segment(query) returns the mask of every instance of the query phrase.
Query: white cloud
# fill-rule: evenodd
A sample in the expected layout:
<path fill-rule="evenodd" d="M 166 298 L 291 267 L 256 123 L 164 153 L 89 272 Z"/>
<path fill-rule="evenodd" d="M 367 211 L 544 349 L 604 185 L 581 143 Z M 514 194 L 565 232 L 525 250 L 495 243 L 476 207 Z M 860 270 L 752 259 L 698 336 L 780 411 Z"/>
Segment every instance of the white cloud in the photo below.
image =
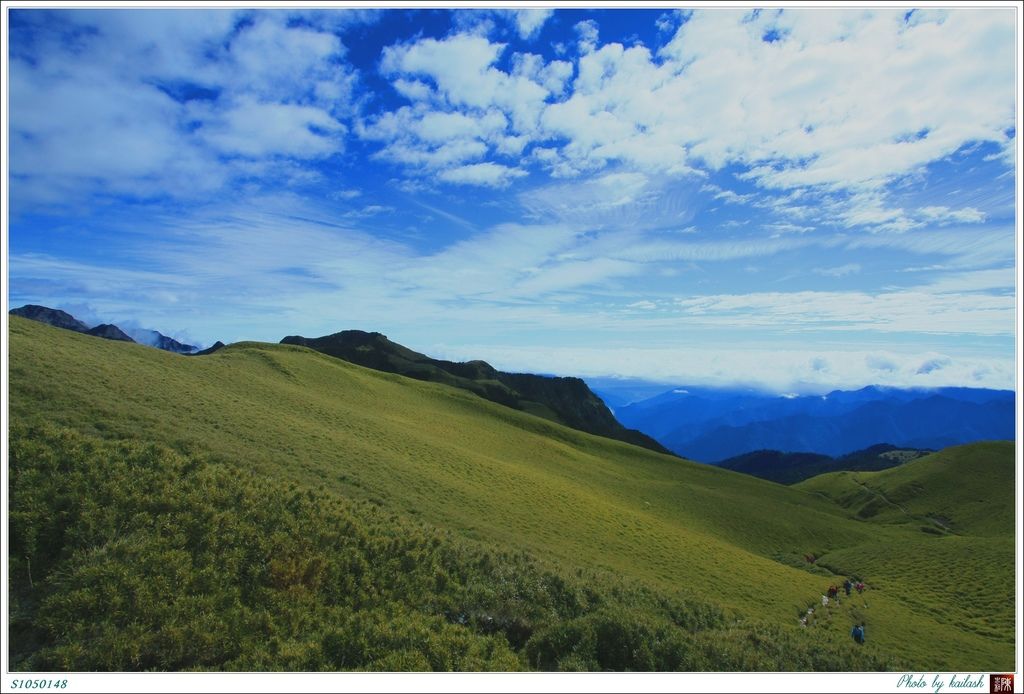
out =
<path fill-rule="evenodd" d="M 409 80 L 400 78 L 393 80 L 392 85 L 396 91 L 404 97 L 412 101 L 425 101 L 431 98 L 433 92 L 431 86 L 419 80 Z"/>
<path fill-rule="evenodd" d="M 794 233 L 803 234 L 814 230 L 815 227 L 811 226 L 798 225 L 786 222 L 762 224 L 762 228 L 773 233 L 773 235 Z"/>
<path fill-rule="evenodd" d="M 675 11 L 673 12 L 666 12 L 660 15 L 654 24 L 660 33 L 667 33 L 672 31 L 676 28 L 679 11 Z"/>
<path fill-rule="evenodd" d="M 693 261 L 716 262 L 758 257 L 768 257 L 787 251 L 812 245 L 812 241 L 804 237 L 776 237 L 764 239 L 728 239 L 712 241 L 669 241 L 649 240 L 639 241 L 624 234 L 622 238 L 625 242 L 613 251 L 617 257 L 638 262 Z"/>
<path fill-rule="evenodd" d="M 429 170 L 449 167 L 480 158 L 487 152 L 487 145 L 477 140 L 469 139 L 460 139 L 447 142 L 439 146 L 431 148 L 414 143 L 404 142 L 396 142 L 389 145 L 374 156 L 411 166 L 424 167 Z"/>
<path fill-rule="evenodd" d="M 533 296 L 545 294 L 555 291 L 580 288 L 603 282 L 611 278 L 634 275 L 644 271 L 641 265 L 625 261 L 607 258 L 597 258 L 587 260 L 552 263 L 539 272 L 517 284 L 511 291 L 511 295 Z"/>
<path fill-rule="evenodd" d="M 348 111 L 354 74 L 343 63 L 344 48 L 333 34 L 289 24 L 289 13 L 257 13 L 249 23 L 238 23 L 243 15 L 238 12 L 165 10 L 91 10 L 30 12 L 24 16 L 33 23 L 31 60 L 21 51 L 10 60 L 11 165 L 18 204 L 58 202 L 70 204 L 90 194 L 189 197 L 208 194 L 234 179 L 253 175 L 253 162 L 226 162 L 219 153 L 270 160 L 316 157 L 343 149 L 345 128 L 339 120 Z M 297 172 L 287 164 L 275 169 L 263 168 L 263 174 L 292 180 Z M 63 40 L 67 32 L 80 38 L 71 44 Z"/>
<path fill-rule="evenodd" d="M 277 103 L 260 103 L 244 98 L 227 111 L 209 114 L 196 135 L 220 152 L 258 158 L 279 155 L 305 158 L 323 156 L 343 149 L 345 128 L 324 111 L 316 107 Z"/>
<path fill-rule="evenodd" d="M 451 104 L 486 107 L 492 104 L 502 73 L 492 66 L 504 49 L 506 44 L 492 43 L 484 37 L 465 34 L 461 34 L 442 40 L 427 38 L 411 44 L 401 44 L 385 48 L 381 60 L 381 70 L 386 75 L 404 75 L 429 77 L 435 84 Z"/>
<path fill-rule="evenodd" d="M 707 192 L 711 193 L 714 199 L 719 199 L 729 203 L 738 204 L 747 202 L 753 199 L 756 195 L 750 194 L 742 195 L 730 190 L 724 189 L 717 185 L 713 184 L 706 184 L 701 187 L 701 192 Z"/>
<path fill-rule="evenodd" d="M 703 100 L 745 95 L 746 110 L 725 110 L 716 122 L 716 133 L 696 150 L 713 165 L 728 160 L 734 151 L 744 160 L 773 159 L 782 163 L 778 168 L 762 168 L 758 180 L 772 186 L 878 184 L 950 153 L 962 145 L 977 140 L 1001 141 L 1013 110 L 1007 90 L 1010 74 L 1009 16 L 999 11 L 951 13 L 944 23 L 903 26 L 901 11 L 876 10 L 872 11 L 784 11 L 776 17 L 740 24 L 736 14 L 701 12 L 683 27 L 665 53 L 681 60 L 694 60 L 689 70 L 709 89 Z M 774 27 L 787 33 L 785 40 L 770 44 L 760 41 L 761 32 Z M 734 78 L 711 85 L 727 64 Z"/>
<path fill-rule="evenodd" d="M 933 352 L 912 349 L 877 351 L 842 349 L 829 350 L 736 348 L 726 344 L 701 347 L 581 347 L 541 347 L 468 343 L 456 346 L 436 345 L 431 351 L 441 357 L 457 360 L 480 358 L 503 370 L 555 373 L 585 377 L 603 377 L 642 378 L 657 382 L 714 386 L 733 386 L 739 383 L 780 393 L 796 391 L 823 394 L 837 388 L 859 388 L 867 384 L 930 387 L 969 384 L 974 387 L 1011 388 L 1014 381 L 1014 359 L 983 356 L 951 357 Z M 941 368 L 921 371 L 921 366 L 932 360 L 947 360 Z M 892 367 L 881 370 L 870 368 L 869 360 Z"/>
<path fill-rule="evenodd" d="M 500 165 L 489 162 L 482 163 L 470 164 L 451 169 L 447 169 L 439 174 L 439 178 L 448 182 L 489 187 L 507 187 L 514 179 L 527 175 L 524 170 Z"/>
<path fill-rule="evenodd" d="M 374 116 L 357 126 L 359 136 L 386 143 L 379 156 L 411 167 L 409 173 L 424 175 L 436 173 L 430 169 L 446 169 L 437 174 L 442 181 L 502 186 L 523 173 L 519 158 L 536 135 L 539 119 L 548 97 L 561 93 L 572 72 L 572 64 L 562 61 L 544 62 L 537 54 L 512 54 L 512 69 L 507 73 L 494 66 L 507 45 L 490 42 L 485 36 L 461 33 L 439 40 L 431 38 L 385 47 L 380 70 L 412 104 Z M 437 156 L 439 149 L 454 149 L 462 155 L 458 157 Z M 498 163 L 504 158 L 516 165 Z"/>
<path fill-rule="evenodd" d="M 230 40 L 223 60 L 210 69 L 221 73 L 219 81 L 230 84 L 232 90 L 264 100 L 300 100 L 307 103 L 317 102 L 323 105 L 343 106 L 350 86 L 348 72 L 333 61 L 343 56 L 345 51 L 339 39 L 331 33 L 298 26 L 288 26 L 281 16 L 270 13 L 256 13 L 252 25 L 240 31 Z"/>
<path fill-rule="evenodd" d="M 682 231 L 691 225 L 701 180 L 688 176 L 651 175 L 635 171 L 613 169 L 609 171 L 531 188 L 520 194 L 518 200 L 528 216 L 543 219 L 553 219 L 591 229 L 628 230 L 660 229 Z"/>
<path fill-rule="evenodd" d="M 987 215 L 973 207 L 967 207 L 955 210 L 944 206 L 927 206 L 919 209 L 918 213 L 928 220 L 949 223 L 955 222 L 970 223 L 979 223 L 985 221 Z"/>
<path fill-rule="evenodd" d="M 888 207 L 884 195 L 875 191 L 857 193 L 847 199 L 826 205 L 830 212 L 847 228 L 862 226 L 874 229 L 901 232 L 921 226 L 921 223 L 911 220 L 902 208 L 893 209 Z"/>
<path fill-rule="evenodd" d="M 536 37 L 547 20 L 552 16 L 554 11 L 551 9 L 522 9 L 520 10 L 512 10 L 519 36 L 525 40 Z"/>
<path fill-rule="evenodd" d="M 713 9 L 694 12 L 656 56 L 644 46 L 601 45 L 598 24 L 590 19 L 575 24 L 580 44 L 570 90 L 563 92 L 574 71 L 572 62 L 547 62 L 533 54 L 513 54 L 509 73 L 495 67 L 507 46 L 470 33 L 386 47 L 381 65 L 397 89 L 424 112 L 438 111 L 475 119 L 495 108 L 507 116 L 507 131 L 481 137 L 489 151 L 479 158 L 508 157 L 508 167 L 541 161 L 554 177 L 572 177 L 617 165 L 645 173 L 685 173 L 733 164 L 748 168 L 746 176 L 762 187 L 790 190 L 846 190 L 852 197 L 832 202 L 833 218 L 850 227 L 905 231 L 927 223 L 984 221 L 978 209 L 947 210 L 932 205 L 913 212 L 889 204 L 883 191 L 890 182 L 975 142 L 993 142 L 1004 148 L 1013 122 L 1012 13 L 995 10 L 953 10 L 940 21 L 923 15 L 905 23 L 903 11 L 875 8 L 870 10 L 794 9 L 748 16 L 743 12 Z M 821 214 L 810 194 L 804 203 L 787 205 L 786 215 L 804 219 Z M 715 197 L 731 203 L 749 202 L 748 196 L 719 188 Z M 780 39 L 770 43 L 762 38 L 771 30 Z"/>
<path fill-rule="evenodd" d="M 865 363 L 868 368 L 874 371 L 885 372 L 891 373 L 897 371 L 898 367 L 894 361 L 884 356 L 874 354 L 870 354 L 865 357 Z"/>
<path fill-rule="evenodd" d="M 381 205 L 368 205 L 356 210 L 345 213 L 344 217 L 351 219 L 358 219 L 371 217 L 386 213 L 394 212 L 395 208 L 391 206 Z"/>
<path fill-rule="evenodd" d="M 574 27 L 579 38 L 579 49 L 581 54 L 585 54 L 593 51 L 596 46 L 599 35 L 599 27 L 596 21 L 588 19 L 578 22 Z"/>
<path fill-rule="evenodd" d="M 925 360 L 918 368 L 916 372 L 918 374 L 928 374 L 941 369 L 951 364 L 952 360 L 947 357 L 938 357 Z"/>
<path fill-rule="evenodd" d="M 940 293 L 923 288 L 875 293 L 854 291 L 844 292 L 803 291 L 797 292 L 757 292 L 748 294 L 699 296 L 677 299 L 676 303 L 681 314 L 702 325 L 761 326 L 793 331 L 852 330 L 892 333 L 993 335 L 1010 336 L 1014 330 L 1014 297 L 1009 295 Z"/>
<path fill-rule="evenodd" d="M 954 293 L 998 290 L 1009 293 L 1014 291 L 1017 277 L 1013 267 L 1009 268 L 982 270 L 967 272 L 947 272 L 926 286 L 930 291 L 938 293 Z"/>
<path fill-rule="evenodd" d="M 48 68 L 34 67 L 14 59 L 10 65 L 11 151 L 10 170 L 22 196 L 14 195 L 15 202 L 25 202 L 25 198 L 57 200 L 83 186 L 115 193 L 143 194 L 164 184 L 171 194 L 183 189 L 215 189 L 225 178 L 224 167 L 207 155 L 192 139 L 183 137 L 176 126 L 180 106 L 153 86 L 122 84 L 99 74 L 77 74 L 78 80 L 63 76 L 54 65 L 55 74 L 41 74 Z M 132 113 L 132 119 L 124 119 L 125 108 Z"/>
<path fill-rule="evenodd" d="M 488 229 L 425 256 L 405 243 L 388 242 L 359 230 L 357 216 L 346 219 L 339 210 L 315 210 L 287 195 L 160 220 L 150 236 L 123 235 L 121 253 L 148 271 L 20 255 L 11 260 L 11 285 L 52 306 L 70 295 L 93 306 L 101 316 L 136 314 L 144 325 L 179 327 L 181 311 L 197 309 L 187 328 L 203 339 L 279 339 L 285 333 L 322 334 L 350 327 L 380 330 L 415 347 L 429 338 L 463 340 L 464 358 L 502 357 L 499 366 L 545 372 L 680 378 L 678 382 L 735 383 L 738 375 L 790 391 L 809 383 L 838 387 L 876 382 L 904 385 L 972 384 L 1005 387 L 1013 378 L 1012 358 L 1000 358 L 1001 350 L 970 352 L 961 336 L 972 334 L 977 342 L 1006 339 L 1014 333 L 1014 295 L 1005 288 L 1013 269 L 954 272 L 916 287 L 872 292 L 766 292 L 690 295 L 671 303 L 639 280 L 673 259 L 724 261 L 806 247 L 806 235 L 749 243 L 725 239 L 705 242 L 637 243 L 643 236 L 620 231 L 596 234 L 569 224 L 505 225 Z M 836 336 L 830 341 L 855 344 L 859 335 L 880 333 L 903 351 L 791 349 L 821 335 Z M 500 353 L 501 336 L 546 330 L 545 348 L 523 347 L 521 354 Z M 602 344 L 579 351 L 563 346 L 566 335 Z M 495 343 L 474 348 L 472 336 L 495 335 Z M 624 348 L 640 336 L 650 349 Z M 957 347 L 947 353 L 932 346 L 944 340 Z M 380 210 L 368 204 L 358 210 L 369 215 Z M 833 248 L 845 248 L 846 239 L 832 239 Z M 928 366 L 945 354 L 952 362 Z M 665 347 L 699 343 L 702 348 Z M 915 232 L 898 236 L 916 242 Z"/>
<path fill-rule="evenodd" d="M 350 128 L 356 135 L 381 142 L 385 158 L 408 165 L 414 175 L 433 175 L 436 169 L 490 161 L 516 170 L 540 163 L 555 177 L 570 177 L 614 167 L 654 175 L 736 165 L 762 188 L 844 191 L 860 195 L 830 210 L 843 225 L 905 231 L 927 224 L 984 222 L 986 213 L 979 207 L 902 209 L 882 194 L 888 184 L 975 143 L 993 143 L 1006 156 L 1014 150 L 1014 23 L 1010 9 L 953 9 L 938 13 L 873 9 L 791 9 L 757 14 L 716 9 L 694 11 L 660 50 L 602 42 L 594 20 L 578 22 L 580 54 L 549 62 L 530 53 L 507 55 L 507 45 L 470 32 L 401 43 L 384 48 L 379 68 L 412 108 L 403 115 L 381 114 Z M 359 13 L 121 10 L 54 13 L 79 36 L 73 51 L 54 24 L 34 26 L 37 60 L 11 57 L 12 171 L 39 196 L 57 199 L 74 187 L 118 193 L 206 191 L 247 173 L 204 152 L 205 139 L 243 157 L 316 157 L 343 150 L 349 119 L 370 102 L 357 96 L 359 80 L 334 29 Z M 522 38 L 534 37 L 553 14 L 549 8 L 498 10 Z M 433 155 L 447 133 L 485 145 L 461 145 L 463 156 Z M 276 108 L 266 125 L 253 117 L 255 104 Z M 790 206 L 788 214 L 812 216 L 814 200 Z M 717 199 L 742 204 L 747 196 L 721 189 Z M 657 20 L 662 32 L 678 24 L 678 13 Z M 297 143 L 280 136 L 287 123 L 297 127 Z M 112 141 L 123 142 L 117 158 L 104 151 Z M 294 108 L 317 109 L 300 118 Z M 763 38 L 770 30 L 780 38 L 770 43 Z"/>
<path fill-rule="evenodd" d="M 849 263 L 844 265 L 828 268 L 815 268 L 813 272 L 822 276 L 841 277 L 853 274 L 858 274 L 861 270 L 861 265 L 857 263 Z"/>
<path fill-rule="evenodd" d="M 504 131 L 507 125 L 507 121 L 501 112 L 493 109 L 483 113 L 478 117 L 472 118 L 460 113 L 427 112 L 414 125 L 418 136 L 424 141 L 434 143 L 445 142 L 454 138 L 477 137 L 485 139 Z"/>
<path fill-rule="evenodd" d="M 431 38 L 422 39 L 414 43 L 391 46 L 384 49 L 381 65 L 382 73 L 405 81 L 412 77 L 426 77 L 436 85 L 437 94 L 451 107 L 487 110 L 496 106 L 508 114 L 515 132 L 528 132 L 533 130 L 549 90 L 524 75 L 511 75 L 492 66 L 507 46 L 501 43 L 492 43 L 485 37 L 466 34 L 458 34 L 439 41 Z"/>
<path fill-rule="evenodd" d="M 918 19 L 905 25 L 901 11 L 791 10 L 761 14 L 751 20 L 742 12 L 711 10 L 696 12 L 655 58 L 643 46 L 599 45 L 598 27 L 591 19 L 575 25 L 581 41 L 577 75 L 570 96 L 550 102 L 542 89 L 527 95 L 529 118 L 513 117 L 519 131 L 539 141 L 542 136 L 557 137 L 560 160 L 550 164 L 554 175 L 571 175 L 619 162 L 646 171 L 685 171 L 698 162 L 716 169 L 730 163 L 750 166 L 753 179 L 762 185 L 787 189 L 819 186 L 871 191 L 977 140 L 1005 144 L 1013 116 L 1012 24 L 1012 15 L 1001 11 L 953 11 L 940 23 Z M 392 50 L 384 64 L 393 70 L 431 75 L 449 102 L 479 108 L 499 104 L 507 76 L 492 66 L 503 47 L 481 37 L 455 36 L 441 42 L 430 39 Z M 879 199 L 872 206 L 854 205 L 844 218 L 851 225 L 879 225 L 888 229 L 911 228 L 918 223 L 900 210 L 888 210 Z M 772 29 L 782 39 L 769 44 L 761 36 Z M 547 94 L 559 93 L 548 83 Z M 967 210 L 956 219 L 967 221 Z"/>
<path fill-rule="evenodd" d="M 923 229 L 904 233 L 884 232 L 854 237 L 845 242 L 845 247 L 852 249 L 879 249 L 886 248 L 926 256 L 931 255 L 944 256 L 943 266 L 956 269 L 989 267 L 993 265 L 1006 263 L 1011 256 L 1016 231 L 1011 227 L 972 230 L 969 234 L 957 229 L 927 230 Z"/>

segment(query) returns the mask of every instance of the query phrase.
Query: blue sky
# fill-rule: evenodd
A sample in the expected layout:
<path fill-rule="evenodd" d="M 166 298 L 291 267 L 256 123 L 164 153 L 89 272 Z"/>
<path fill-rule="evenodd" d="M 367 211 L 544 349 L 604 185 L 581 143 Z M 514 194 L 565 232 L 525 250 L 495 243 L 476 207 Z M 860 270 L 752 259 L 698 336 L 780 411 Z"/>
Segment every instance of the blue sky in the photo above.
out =
<path fill-rule="evenodd" d="M 63 308 L 83 319 L 152 328 L 197 343 L 319 335 L 351 328 L 379 331 L 417 350 L 454 359 L 485 358 L 501 368 L 589 376 L 616 375 L 679 383 L 750 384 L 790 392 L 870 384 L 1013 387 L 1015 318 L 1015 17 L 1012 9 L 582 10 L 555 10 L 10 10 L 9 304 L 38 303 Z"/>

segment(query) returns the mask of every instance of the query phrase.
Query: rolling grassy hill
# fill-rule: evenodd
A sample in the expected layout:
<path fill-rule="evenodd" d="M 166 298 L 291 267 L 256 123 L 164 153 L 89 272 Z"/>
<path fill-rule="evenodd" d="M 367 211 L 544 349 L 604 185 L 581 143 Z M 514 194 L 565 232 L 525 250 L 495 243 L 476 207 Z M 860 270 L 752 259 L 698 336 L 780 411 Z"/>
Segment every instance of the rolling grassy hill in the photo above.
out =
<path fill-rule="evenodd" d="M 1013 643 L 1013 613 L 1000 607 L 1013 604 L 1013 586 L 995 579 L 992 567 L 1014 562 L 1014 501 L 1012 493 L 998 492 L 1000 485 L 1013 489 L 1013 441 L 993 441 L 949 448 L 883 471 L 828 473 L 799 483 L 793 487 L 832 499 L 854 517 L 867 519 L 877 526 L 901 526 L 937 536 L 935 541 L 923 542 L 910 538 L 880 541 L 871 545 L 846 548 L 825 554 L 817 562 L 837 572 L 865 572 L 875 577 L 874 584 L 913 611 L 994 640 Z M 943 643 L 947 657 L 955 657 L 955 644 Z"/>
<path fill-rule="evenodd" d="M 945 551 L 953 569 L 979 551 L 993 560 L 976 569 L 978 582 L 1013 590 L 1013 537 L 933 536 L 913 524 L 865 520 L 817 488 L 789 488 L 577 431 L 448 386 L 372 371 L 298 346 L 238 343 L 197 359 L 93 338 L 12 317 L 10 321 L 10 418 L 19 442 L 26 489 L 41 488 L 106 456 L 119 466 L 107 503 L 118 505 L 118 488 L 131 489 L 137 446 L 157 461 L 149 497 L 184 498 L 179 511 L 199 535 L 170 547 L 185 579 L 208 587 L 212 607 L 235 619 L 223 634 L 225 644 L 261 613 L 280 641 L 279 650 L 255 655 L 224 645 L 224 656 L 192 667 L 310 668 L 363 667 L 545 668 L 846 669 L 894 668 L 999 670 L 1012 666 L 1013 645 L 996 635 L 1014 615 L 1012 603 L 998 604 L 966 626 L 953 616 L 918 609 L 904 597 L 920 583 L 911 566 L 890 569 L 869 557 L 874 546 L 911 547 L 917 552 Z M 33 534 L 48 513 L 30 514 L 33 507 L 102 518 L 62 544 L 79 585 L 58 570 L 28 586 L 28 571 L 47 562 L 26 549 L 30 532 L 9 550 L 21 601 L 20 624 L 52 665 L 79 666 L 73 643 L 51 643 L 54 615 L 33 613 L 65 607 L 76 589 L 120 565 L 91 566 L 105 556 L 123 556 L 133 572 L 146 573 L 136 547 L 119 547 L 118 529 L 138 516 L 120 508 L 123 520 L 106 518 L 82 492 L 90 482 L 39 498 L 12 489 L 12 513 L 28 513 Z M 802 629 L 796 619 L 834 578 L 824 568 L 831 558 L 868 580 L 870 641 L 854 650 L 848 635 L 848 614 Z M 336 516 L 346 516 L 359 533 L 383 536 L 382 548 L 366 544 L 362 558 L 371 565 L 381 553 L 418 578 L 414 587 L 389 584 L 385 568 L 371 568 L 383 587 L 374 594 L 342 600 L 328 590 L 352 572 L 337 563 Z M 259 558 L 256 584 L 236 585 L 222 575 L 202 578 L 210 560 L 201 522 L 219 509 L 241 536 L 274 537 Z M 1012 449 L 982 446 L 977 453 L 993 471 L 990 491 L 1012 528 Z M 279 523 L 250 517 L 250 506 L 310 494 Z M 289 543 L 312 544 L 326 569 L 297 566 Z M 641 658 L 636 648 L 623 655 L 606 645 L 675 643 L 667 652 Z M 100 667 L 181 667 L 190 660 L 126 659 Z M 141 527 L 145 543 L 167 543 L 153 509 Z M 84 631 L 76 637 L 93 646 L 127 638 L 114 624 L 105 635 Z M 321 607 L 353 627 L 334 637 L 319 615 Z M 528 586 L 547 610 L 518 617 Z M 421 634 L 441 625 L 456 646 L 435 644 Z M 353 641 L 369 645 L 347 661 L 330 655 Z M 309 614 L 282 605 L 280 592 L 300 594 Z M 443 578 L 414 571 L 423 564 L 444 566 Z M 972 580 L 958 589 L 989 605 Z M 64 451 L 77 436 L 74 452 L 92 447 L 102 455 L 71 454 Z M 479 607 L 452 609 L 454 594 Z M 424 537 L 405 553 L 400 537 Z M 415 639 L 397 625 L 413 623 L 421 630 Z M 801 558 L 810 552 L 822 558 L 812 567 Z M 202 491 L 223 501 L 209 508 Z"/>
<path fill-rule="evenodd" d="M 843 472 L 821 475 L 795 485 L 799 489 L 829 498 L 856 516 L 887 523 L 917 524 L 961 535 L 977 535 L 1008 538 L 1014 533 L 1014 495 L 999 492 L 998 485 L 1013 483 L 1012 466 L 1008 469 L 1005 461 L 1013 457 L 1014 443 L 1009 441 L 993 441 L 949 448 L 887 470 L 872 472 Z"/>
<path fill-rule="evenodd" d="M 348 330 L 317 338 L 286 336 L 280 343 L 303 346 L 369 368 L 465 389 L 485 399 L 540 416 L 576 429 L 640 446 L 662 453 L 671 453 L 655 440 L 639 431 L 627 429 L 617 420 L 602 400 L 594 394 L 582 379 L 569 377 L 554 377 L 498 371 L 484 361 L 455 362 L 434 359 L 390 340 L 385 335 L 355 330 Z"/>

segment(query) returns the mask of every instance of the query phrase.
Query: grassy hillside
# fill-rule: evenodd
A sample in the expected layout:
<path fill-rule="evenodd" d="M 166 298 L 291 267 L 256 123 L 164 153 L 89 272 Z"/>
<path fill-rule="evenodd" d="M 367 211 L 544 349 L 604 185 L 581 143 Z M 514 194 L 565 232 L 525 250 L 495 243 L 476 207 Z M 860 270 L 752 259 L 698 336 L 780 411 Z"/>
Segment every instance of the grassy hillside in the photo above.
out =
<path fill-rule="evenodd" d="M 1013 612 L 1000 607 L 1013 604 L 1013 588 L 996 568 L 1014 560 L 1013 442 L 994 441 L 949 448 L 885 471 L 832 473 L 809 479 L 795 487 L 833 500 L 853 516 L 889 526 L 902 526 L 936 538 L 927 542 L 909 538 L 841 549 L 822 556 L 818 563 L 841 573 L 859 571 L 874 576 L 874 585 L 897 599 L 906 608 L 993 640 L 1013 643 Z M 947 657 L 955 658 L 956 644 L 945 643 Z"/>
<path fill-rule="evenodd" d="M 839 640 L 820 641 L 772 624 L 741 624 L 715 607 L 650 590 L 634 581 L 588 570 L 566 578 L 523 553 L 499 552 L 402 519 L 372 503 L 353 503 L 328 494 L 275 483 L 234 464 L 201 455 L 181 455 L 158 445 L 105 441 L 67 429 L 15 426 L 12 432 L 11 652 L 14 669 L 56 670 L 217 669 L 240 670 L 470 670 L 571 669 L 691 670 L 893 668 L 893 658 L 867 649 L 855 651 Z"/>
<path fill-rule="evenodd" d="M 999 487 L 1006 484 L 1012 493 L 1014 443 L 1009 441 L 994 441 L 949 448 L 888 470 L 873 472 L 845 472 L 823 475 L 800 483 L 797 488 L 829 498 L 858 517 L 893 523 L 921 524 L 945 533 L 1012 537 L 1014 530 L 1014 496 Z"/>
<path fill-rule="evenodd" d="M 397 536 L 409 522 L 443 533 L 443 541 L 498 555 L 526 554 L 562 581 L 580 581 L 578 573 L 616 576 L 661 601 L 708 606 L 734 620 L 732 631 L 703 623 L 694 637 L 713 655 L 693 667 L 802 669 L 821 666 L 805 653 L 848 653 L 839 669 L 860 669 L 879 663 L 901 663 L 921 669 L 1004 669 L 1012 664 L 1013 645 L 908 605 L 897 590 L 879 587 L 871 593 L 872 638 L 861 653 L 850 649 L 846 616 L 808 628 L 798 627 L 797 617 L 833 578 L 802 562 L 806 553 L 822 556 L 889 543 L 933 544 L 947 540 L 905 525 L 864 522 L 820 494 L 793 489 L 585 434 L 446 386 L 369 370 L 298 347 L 240 342 L 206 357 L 191 359 L 138 346 L 99 340 L 12 317 L 10 324 L 10 419 L 30 442 L 44 437 L 42 427 L 66 427 L 86 437 L 131 446 L 155 444 L 183 461 L 210 460 L 231 471 L 219 479 L 237 508 L 245 508 L 246 480 L 258 479 L 266 495 L 308 490 L 335 505 L 385 510 Z M 623 622 L 593 611 L 536 617 L 526 640 L 501 632 L 522 667 L 650 666 L 654 661 L 601 660 L 595 634 L 611 634 Z M 686 629 L 654 609 L 625 631 L 654 643 L 659 629 Z M 446 667 L 504 667 L 500 648 L 483 644 L 465 645 L 463 653 L 495 652 L 495 660 L 436 661 Z M 990 579 L 996 585 L 1012 586 L 1012 546 L 1008 562 L 994 562 Z M 418 607 L 426 617 L 465 628 L 430 599 Z M 856 562 L 849 568 L 872 582 L 887 569 Z M 92 557 L 103 535 L 67 550 Z M 280 538 L 282 548 L 300 534 L 301 522 Z M 205 667 L 245 667 L 246 661 L 225 660 Z M 1012 483 L 994 486 L 994 493 L 1012 496 Z M 483 574 L 480 583 L 503 585 L 493 574 Z M 287 669 L 300 661 L 282 659 L 268 661 Z M 898 572 L 886 578 L 901 586 L 906 577 Z M 288 638 L 301 638 L 295 617 Z M 742 653 L 749 661 L 727 659 L 726 652 Z M 999 610 L 1012 620 L 1012 603 Z"/>
<path fill-rule="evenodd" d="M 385 335 L 355 330 L 349 330 L 317 338 L 286 336 L 280 343 L 302 346 L 369 368 L 460 388 L 497 403 L 549 419 L 572 428 L 637 445 L 662 453 L 671 453 L 655 440 L 638 431 L 626 429 L 614 416 L 602 400 L 593 393 L 582 379 L 569 377 L 553 377 L 498 371 L 483 361 L 456 362 L 434 359 L 390 340 Z"/>

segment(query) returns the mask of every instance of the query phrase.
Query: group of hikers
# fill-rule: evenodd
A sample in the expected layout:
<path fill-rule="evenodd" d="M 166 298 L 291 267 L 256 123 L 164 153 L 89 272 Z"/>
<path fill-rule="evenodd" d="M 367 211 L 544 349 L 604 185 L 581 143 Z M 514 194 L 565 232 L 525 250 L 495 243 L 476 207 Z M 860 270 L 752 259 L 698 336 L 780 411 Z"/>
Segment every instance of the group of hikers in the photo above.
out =
<path fill-rule="evenodd" d="M 855 589 L 861 595 L 866 587 L 864 583 L 859 581 L 855 583 L 848 578 L 843 584 L 842 588 L 845 592 L 846 596 L 850 596 L 853 589 Z M 838 596 L 840 588 L 832 584 L 827 591 L 827 598 L 832 599 L 836 599 Z M 822 603 L 827 605 L 827 600 Z"/>
<path fill-rule="evenodd" d="M 861 581 L 854 581 L 847 577 L 841 587 L 834 585 L 830 585 L 825 593 L 821 597 L 821 601 L 822 607 L 828 607 L 831 600 L 837 604 L 841 604 L 839 594 L 842 589 L 848 598 L 855 589 L 858 594 L 862 594 L 866 588 L 865 584 Z M 852 638 L 859 644 L 864 644 L 865 640 L 865 622 L 859 621 L 853 627 L 850 633 Z M 802 626 L 808 626 L 808 617 L 814 613 L 814 607 L 809 607 L 806 614 L 799 619 Z"/>
<path fill-rule="evenodd" d="M 823 595 L 821 600 L 823 606 L 828 606 L 830 600 L 839 601 L 839 595 L 840 587 L 832 584 Z M 862 594 L 866 585 L 862 582 L 854 582 L 847 578 L 842 587 L 848 597 L 851 595 L 852 590 L 856 589 L 858 594 Z"/>

